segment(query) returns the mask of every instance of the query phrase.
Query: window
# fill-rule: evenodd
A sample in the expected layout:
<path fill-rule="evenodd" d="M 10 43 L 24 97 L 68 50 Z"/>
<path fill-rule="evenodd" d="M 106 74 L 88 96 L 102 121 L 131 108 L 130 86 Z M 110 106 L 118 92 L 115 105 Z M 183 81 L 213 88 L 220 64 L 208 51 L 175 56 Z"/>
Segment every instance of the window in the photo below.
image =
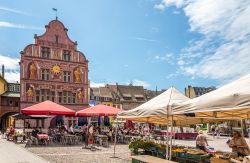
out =
<path fill-rule="evenodd" d="M 42 102 L 46 100 L 49 100 L 54 102 L 55 100 L 55 92 L 47 89 L 42 89 L 40 90 L 36 90 L 36 95 L 35 102 Z"/>
<path fill-rule="evenodd" d="M 63 74 L 64 82 L 70 82 L 71 80 L 71 72 L 69 71 L 64 71 Z"/>
<path fill-rule="evenodd" d="M 72 93 L 72 103 L 75 104 L 76 102 L 76 93 Z"/>
<path fill-rule="evenodd" d="M 72 93 L 71 91 L 64 91 L 62 92 L 58 92 L 58 102 L 64 104 L 73 104 L 71 103 L 75 104 L 76 102 L 76 93 Z"/>
<path fill-rule="evenodd" d="M 41 102 L 45 101 L 45 96 L 44 98 L 45 92 L 45 90 L 41 90 L 41 99 L 40 97 L 41 101 Z"/>
<path fill-rule="evenodd" d="M 63 103 L 67 104 L 65 103 L 69 104 L 72 103 L 72 97 L 73 99 L 72 94 L 73 96 L 72 92 L 68 91 L 63 91 Z"/>
<path fill-rule="evenodd" d="M 42 58 L 50 58 L 50 48 L 44 47 L 42 47 L 41 50 L 41 54 Z"/>
<path fill-rule="evenodd" d="M 58 99 L 59 103 L 62 103 L 62 92 L 58 92 Z"/>
<path fill-rule="evenodd" d="M 38 90 L 36 90 L 36 102 L 40 102 L 40 91 Z"/>
<path fill-rule="evenodd" d="M 110 101 L 110 98 L 108 97 L 104 97 L 104 101 Z"/>
<path fill-rule="evenodd" d="M 63 103 L 67 103 L 67 92 L 65 90 L 63 93 Z"/>
<path fill-rule="evenodd" d="M 49 76 L 50 72 L 49 69 L 42 69 L 42 80 L 49 80 Z"/>
<path fill-rule="evenodd" d="M 53 90 L 51 93 L 51 101 L 54 102 L 55 100 L 55 92 Z"/>
<path fill-rule="evenodd" d="M 66 61 L 70 61 L 71 60 L 71 56 L 70 51 L 66 50 L 63 50 L 63 60 Z"/>
<path fill-rule="evenodd" d="M 99 96 L 94 96 L 94 99 L 97 101 L 99 101 Z"/>

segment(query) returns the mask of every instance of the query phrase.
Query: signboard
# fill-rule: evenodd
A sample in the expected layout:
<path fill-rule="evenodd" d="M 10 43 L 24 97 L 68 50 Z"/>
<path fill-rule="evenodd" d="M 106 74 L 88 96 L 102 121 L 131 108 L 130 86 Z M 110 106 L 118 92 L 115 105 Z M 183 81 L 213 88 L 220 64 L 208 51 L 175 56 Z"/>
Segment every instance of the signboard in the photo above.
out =
<path fill-rule="evenodd" d="M 89 106 L 93 106 L 97 105 L 97 102 L 94 100 L 89 100 Z"/>

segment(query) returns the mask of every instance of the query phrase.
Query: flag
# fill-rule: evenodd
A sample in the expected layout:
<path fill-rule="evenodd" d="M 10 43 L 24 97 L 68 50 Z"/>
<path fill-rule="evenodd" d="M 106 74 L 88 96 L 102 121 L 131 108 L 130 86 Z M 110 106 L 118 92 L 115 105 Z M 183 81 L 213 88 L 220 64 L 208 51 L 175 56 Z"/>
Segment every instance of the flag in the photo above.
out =
<path fill-rule="evenodd" d="M 52 8 L 53 11 L 57 11 L 57 9 L 56 8 Z"/>

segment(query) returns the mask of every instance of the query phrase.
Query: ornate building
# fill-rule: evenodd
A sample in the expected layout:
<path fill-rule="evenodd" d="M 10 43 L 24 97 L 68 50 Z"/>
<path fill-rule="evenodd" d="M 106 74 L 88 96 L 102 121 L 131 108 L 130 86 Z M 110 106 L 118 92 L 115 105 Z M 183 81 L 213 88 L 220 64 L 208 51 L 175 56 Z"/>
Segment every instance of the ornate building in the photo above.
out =
<path fill-rule="evenodd" d="M 25 49 L 21 52 L 20 73 L 20 88 L 21 104 L 20 102 L 21 109 L 39 102 L 49 100 L 63 105 L 76 111 L 88 106 L 88 61 L 83 53 L 77 50 L 77 42 L 73 42 L 68 36 L 67 33 L 68 29 L 64 27 L 63 23 L 58 20 L 53 20 L 46 26 L 46 32 L 40 36 L 35 35 L 35 44 L 30 44 L 24 48 Z"/>

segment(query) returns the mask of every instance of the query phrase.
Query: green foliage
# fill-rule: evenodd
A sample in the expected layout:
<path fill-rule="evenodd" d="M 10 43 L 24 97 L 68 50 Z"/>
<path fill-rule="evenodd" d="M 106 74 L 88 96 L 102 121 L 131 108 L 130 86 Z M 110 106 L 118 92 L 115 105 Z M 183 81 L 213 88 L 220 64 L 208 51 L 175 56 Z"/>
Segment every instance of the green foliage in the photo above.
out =
<path fill-rule="evenodd" d="M 13 135 L 16 137 L 17 137 L 26 136 L 24 135 L 26 134 L 17 132 Z"/>
<path fill-rule="evenodd" d="M 132 140 L 129 144 L 129 149 L 133 152 L 137 153 L 138 151 L 138 149 L 142 149 L 146 151 L 150 151 L 153 148 L 155 148 L 159 150 L 165 150 L 166 148 L 166 146 L 164 145 L 158 144 L 151 141 L 147 141 L 140 139 L 136 140 Z"/>

